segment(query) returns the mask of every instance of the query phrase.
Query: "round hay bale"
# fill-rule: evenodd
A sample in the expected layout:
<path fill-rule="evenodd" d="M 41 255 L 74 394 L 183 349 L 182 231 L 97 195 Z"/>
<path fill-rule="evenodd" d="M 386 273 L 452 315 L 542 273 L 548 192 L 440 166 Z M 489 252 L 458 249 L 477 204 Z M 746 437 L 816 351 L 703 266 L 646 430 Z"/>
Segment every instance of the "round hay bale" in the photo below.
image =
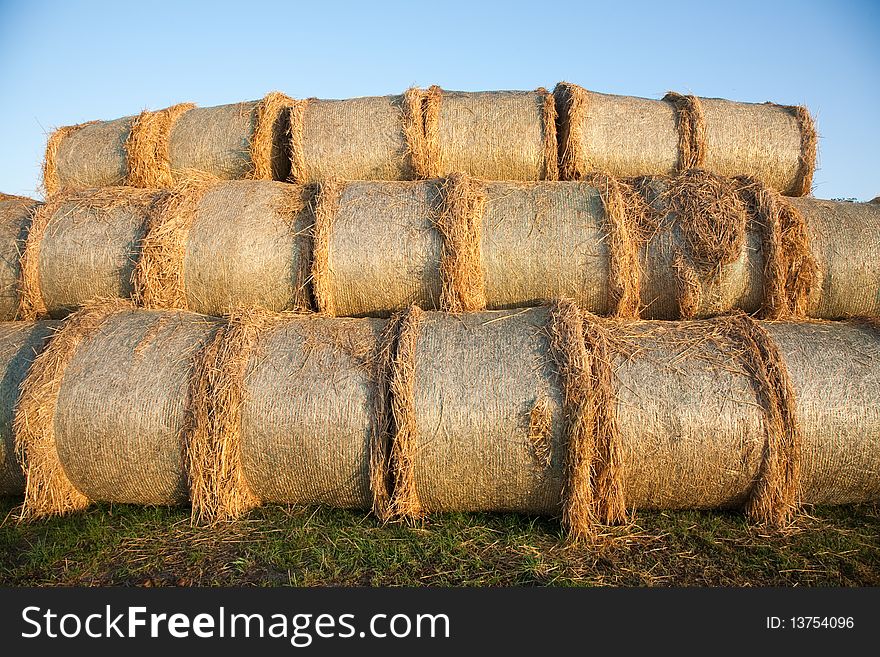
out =
<path fill-rule="evenodd" d="M 214 315 L 223 314 L 238 306 L 256 305 L 272 311 L 308 309 L 310 305 L 307 286 L 309 253 L 308 232 L 311 222 L 307 205 L 309 191 L 300 187 L 271 182 L 233 181 L 213 186 L 201 197 L 187 238 L 183 273 L 186 289 L 187 308 L 196 312 Z"/>
<path fill-rule="evenodd" d="M 26 290 L 34 297 L 28 305 L 35 308 L 45 308 L 50 316 L 60 318 L 93 300 L 105 298 L 130 298 L 132 294 L 131 278 L 140 254 L 140 246 L 148 219 L 167 195 L 163 192 L 123 187 L 111 187 L 56 195 L 38 211 L 27 245 L 27 256 L 36 258 L 37 268 L 26 270 Z"/>
<path fill-rule="evenodd" d="M 441 285 L 439 275 L 441 240 L 434 228 L 434 209 L 440 201 L 437 182 L 418 182 L 350 182 L 342 188 L 328 231 L 326 282 L 337 315 L 359 315 L 371 313 L 386 313 L 390 310 L 404 308 L 414 303 L 429 308 L 439 308 Z M 319 303 L 318 310 L 327 310 Z"/>
<path fill-rule="evenodd" d="M 19 495 L 24 492 L 25 482 L 24 473 L 16 452 L 13 425 L 14 410 L 18 404 L 22 383 L 33 361 L 57 327 L 57 322 L 26 323 L 22 322 L 1 322 L 0 327 L 0 495 Z"/>
<path fill-rule="evenodd" d="M 188 422 L 187 408 L 193 358 L 221 325 L 220 321 L 189 313 L 123 310 L 112 313 L 85 335 L 72 354 L 65 368 L 52 415 L 58 460 L 73 487 L 88 499 L 124 503 L 153 504 L 179 504 L 188 500 L 184 433 Z"/>
<path fill-rule="evenodd" d="M 182 115 L 171 129 L 168 146 L 171 167 L 175 180 L 180 180 L 189 171 L 204 172 L 225 180 L 249 178 L 254 170 L 251 152 L 251 144 L 256 128 L 260 101 L 245 102 L 206 108 L 195 108 Z M 273 144 L 272 171 L 273 179 L 284 180 L 289 172 L 289 159 L 283 156 L 287 147 L 282 130 L 270 136 Z"/>
<path fill-rule="evenodd" d="M 816 135 L 812 120 L 803 108 L 781 106 L 769 103 L 755 104 L 671 94 L 664 101 L 592 92 L 570 83 L 560 83 L 554 90 L 559 116 L 563 179 L 578 179 L 594 171 L 604 171 L 619 177 L 671 174 L 692 167 L 699 167 L 721 175 L 748 175 L 787 195 L 800 196 L 809 194 L 815 165 Z"/>
<path fill-rule="evenodd" d="M 828 319 L 839 319 L 854 316 L 880 316 L 880 222 L 880 205 L 872 203 L 860 203 L 829 201 L 810 198 L 788 199 L 804 217 L 810 237 L 811 249 L 817 261 L 818 276 L 808 312 L 809 316 Z"/>
<path fill-rule="evenodd" d="M 67 126 L 59 129 L 49 137 L 44 165 L 44 188 L 49 196 L 63 190 L 76 190 L 97 187 L 125 185 L 128 172 L 128 163 L 126 145 L 134 123 L 138 117 L 131 116 L 109 121 L 93 122 L 79 126 Z"/>
<path fill-rule="evenodd" d="M 880 323 L 856 321 L 831 323 L 812 322 L 794 323 L 764 323 L 784 356 L 797 402 L 797 412 L 802 434 L 801 467 L 801 494 L 804 502 L 812 504 L 845 504 L 879 500 L 880 496 L 880 410 L 876 401 L 880 398 Z"/>
<path fill-rule="evenodd" d="M 411 403 L 415 442 L 411 454 L 415 488 L 421 508 L 426 511 L 483 510 L 555 514 L 561 510 L 566 442 L 562 412 L 562 390 L 549 354 L 549 341 L 546 331 L 550 313 L 544 307 L 526 310 L 454 315 L 427 312 L 415 342 L 412 355 L 413 378 Z M 534 416 L 551 418 L 542 432 L 530 431 Z"/>
<path fill-rule="evenodd" d="M 522 91 L 457 92 L 437 89 L 436 93 L 428 95 L 425 119 L 427 142 L 436 144 L 436 167 L 431 176 L 442 176 L 459 172 L 490 180 L 552 180 L 558 177 L 557 166 L 555 108 L 547 101 L 551 98 L 545 90 Z M 433 103 L 438 104 L 436 108 L 429 107 Z"/>
<path fill-rule="evenodd" d="M 408 180 L 415 177 L 405 128 L 406 98 L 402 95 L 333 100 L 310 99 L 292 113 L 291 124 L 292 179 L 300 183 L 321 182 L 336 178 L 347 180 Z"/>
<path fill-rule="evenodd" d="M 235 307 L 253 304 L 275 311 L 308 308 L 307 270 L 309 258 L 308 234 L 311 221 L 307 209 L 309 191 L 301 187 L 266 181 L 229 181 L 182 187 L 173 191 L 167 203 L 150 218 L 134 278 L 136 298 L 146 307 L 159 308 L 176 307 L 214 315 L 225 314 Z"/>
<path fill-rule="evenodd" d="M 0 321 L 14 320 L 18 317 L 21 290 L 21 270 L 20 255 L 24 249 L 33 214 L 41 204 L 36 200 L 0 194 Z"/>
<path fill-rule="evenodd" d="M 713 317 L 736 309 L 772 318 L 807 316 L 830 319 L 880 313 L 880 269 L 875 234 L 880 222 L 878 204 L 786 199 L 761 186 L 688 172 L 673 178 L 616 182 L 619 198 L 611 194 L 610 179 L 554 182 L 482 182 L 458 175 L 431 181 L 323 183 L 312 209 L 312 188 L 267 181 L 228 181 L 181 186 L 160 204 L 160 195 L 136 190 L 95 190 L 58 198 L 41 207 L 27 242 L 24 261 L 40 264 L 23 268 L 26 319 L 46 312 L 59 317 L 93 298 L 134 296 L 145 307 L 188 309 L 207 314 L 222 314 L 241 304 L 277 311 L 308 308 L 342 316 L 385 315 L 415 303 L 427 309 L 466 311 L 521 307 L 564 295 L 594 314 L 664 319 Z M 3 247 L 15 254 L 14 219 Z M 759 208 L 737 196 L 744 188 L 764 205 Z M 623 313 L 620 290 L 626 287 L 630 308 Z M 801 233 L 805 240 L 789 249 L 791 236 Z"/>
<path fill-rule="evenodd" d="M 44 165 L 44 185 L 48 194 L 97 187 L 126 185 L 151 188 L 163 187 L 188 178 L 208 175 L 222 179 L 286 179 L 290 171 L 290 158 L 288 138 L 288 108 L 294 102 L 282 94 L 274 91 L 261 100 L 199 109 L 190 104 L 180 104 L 155 112 L 146 111 L 137 116 L 60 128 L 49 137 Z"/>
<path fill-rule="evenodd" d="M 750 376 L 732 360 L 730 344 L 718 335 L 715 321 L 668 324 L 647 321 L 623 326 L 615 337 L 624 344 L 615 364 L 618 427 L 623 457 L 623 487 L 629 508 L 706 508 L 739 507 L 745 503 L 761 464 L 765 424 Z M 880 419 L 874 401 L 880 393 L 880 333 L 866 325 L 816 322 L 767 323 L 761 324 L 776 343 L 792 385 L 801 438 L 799 501 L 809 504 L 843 504 L 876 500 L 880 494 L 880 448 L 875 438 L 880 428 Z"/>
<path fill-rule="evenodd" d="M 275 311 L 310 307 L 307 283 L 309 213 L 307 209 L 308 192 L 302 188 L 269 181 L 228 181 L 196 188 L 186 187 L 171 193 L 131 188 L 105 188 L 60 194 L 41 207 L 27 242 L 27 254 L 39 265 L 25 270 L 25 289 L 31 297 L 26 306 L 60 318 L 94 299 L 135 297 L 153 307 L 173 307 L 168 280 L 183 287 L 179 294 L 183 307 L 218 316 L 239 305 L 253 303 Z M 15 252 L 17 242 L 10 231 L 0 248 Z M 17 275 L 8 288 L 18 304 Z M 8 262 L 10 275 L 18 265 L 17 255 Z M 183 221 L 178 231 L 168 231 L 169 224 Z M 168 203 L 181 197 L 192 204 Z"/>
<path fill-rule="evenodd" d="M 371 507 L 370 456 L 374 434 L 378 429 L 376 411 L 378 389 L 373 362 L 385 321 L 375 319 L 335 319 L 315 317 L 295 317 L 277 321 L 272 329 L 264 334 L 247 363 L 240 414 L 241 430 L 241 468 L 247 484 L 256 497 L 263 502 L 307 504 L 327 504 L 335 507 L 367 509 Z"/>

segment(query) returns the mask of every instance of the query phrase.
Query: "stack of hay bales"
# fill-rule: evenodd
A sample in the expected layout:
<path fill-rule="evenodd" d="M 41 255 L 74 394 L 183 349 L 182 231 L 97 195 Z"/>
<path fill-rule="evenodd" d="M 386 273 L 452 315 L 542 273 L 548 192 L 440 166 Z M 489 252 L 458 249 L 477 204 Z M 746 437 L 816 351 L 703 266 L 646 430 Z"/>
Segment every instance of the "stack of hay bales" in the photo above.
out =
<path fill-rule="evenodd" d="M 481 181 L 460 175 L 425 181 L 361 181 L 328 183 L 315 187 L 269 181 L 218 181 L 182 186 L 172 191 L 108 188 L 58 194 L 45 203 L 0 202 L 0 251 L 9 255 L 2 261 L 0 319 L 62 317 L 95 298 L 130 298 L 146 308 L 184 309 L 217 316 L 247 304 L 274 311 L 311 310 L 339 316 L 386 316 L 415 303 L 428 310 L 469 311 L 523 307 L 564 295 L 594 314 L 663 319 L 705 318 L 734 310 L 780 317 L 797 306 L 803 316 L 825 319 L 880 315 L 880 205 L 783 197 L 758 184 L 693 172 L 646 179 L 540 182 Z M 713 244 L 721 229 L 730 228 L 721 244 Z"/>
<path fill-rule="evenodd" d="M 438 510 L 500 510 L 561 515 L 573 536 L 591 536 L 597 523 L 621 522 L 633 508 L 745 508 L 755 521 L 784 524 L 801 504 L 846 504 L 880 499 L 880 323 L 880 273 L 880 206 L 808 198 L 816 151 L 816 132 L 806 109 L 668 94 L 662 101 L 604 96 L 561 82 L 554 91 L 455 93 L 433 87 L 391 96 L 334 101 L 270 95 L 261 101 L 201 110 L 185 104 L 135 117 L 60 129 L 49 138 L 45 166 L 46 202 L 0 197 L 0 369 L 0 493 L 24 493 L 23 518 L 77 510 L 94 501 L 146 504 L 192 504 L 194 516 L 208 523 L 228 519 L 266 501 L 372 509 L 381 519 L 416 518 Z"/>

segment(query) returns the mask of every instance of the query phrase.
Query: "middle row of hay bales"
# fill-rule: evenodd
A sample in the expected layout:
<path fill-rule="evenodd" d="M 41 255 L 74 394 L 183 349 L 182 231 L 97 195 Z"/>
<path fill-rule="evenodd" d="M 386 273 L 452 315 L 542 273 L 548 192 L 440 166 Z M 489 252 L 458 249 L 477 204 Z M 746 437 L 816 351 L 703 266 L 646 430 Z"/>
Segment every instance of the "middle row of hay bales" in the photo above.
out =
<path fill-rule="evenodd" d="M 0 202 L 0 319 L 60 317 L 95 298 L 131 298 L 144 307 L 185 309 L 219 316 L 240 305 L 255 305 L 272 311 L 313 310 L 332 315 L 386 315 L 415 303 L 428 309 L 471 311 L 532 305 L 564 295 L 595 314 L 658 319 L 699 318 L 737 309 L 767 317 L 808 316 L 827 319 L 880 314 L 880 205 L 786 198 L 749 179 L 729 179 L 690 170 L 678 176 L 620 180 L 605 175 L 578 182 L 486 182 L 460 175 L 428 181 L 328 182 L 316 188 L 268 181 L 204 181 L 167 191 L 107 188 L 56 195 L 47 205 L 20 199 Z"/>
<path fill-rule="evenodd" d="M 373 509 L 382 517 L 417 517 L 433 511 L 512 511 L 563 516 L 572 533 L 588 535 L 596 522 L 620 522 L 631 508 L 746 508 L 757 521 L 784 522 L 799 504 L 846 504 L 880 499 L 880 327 L 869 322 L 757 322 L 743 315 L 691 322 L 601 321 L 564 300 L 536 308 L 455 315 L 410 309 L 387 320 L 241 311 L 226 321 L 182 311 L 144 311 L 120 301 L 89 307 L 68 318 L 33 364 L 33 354 L 50 327 L 21 323 L 0 326 L 0 368 L 3 372 L 0 420 L 15 412 L 16 439 L 28 473 L 24 516 L 33 517 L 79 509 L 93 501 L 145 504 L 193 504 L 193 514 L 209 522 L 235 516 L 264 501 Z M 5 493 L 17 493 L 8 422 L 2 422 Z"/>
<path fill-rule="evenodd" d="M 493 180 L 578 180 L 591 171 L 607 171 L 617 176 L 668 175 L 698 166 L 723 175 L 751 175 L 773 189 L 795 197 L 809 194 L 816 161 L 816 131 L 809 113 L 802 107 L 736 102 L 671 93 L 656 100 L 593 93 L 569 83 L 560 83 L 552 94 L 542 87 L 534 91 L 495 91 L 465 92 L 412 88 L 399 95 L 332 100 L 310 99 L 295 100 L 275 91 L 261 100 L 201 109 L 188 102 L 126 118 L 62 127 L 49 137 L 44 168 L 44 187 L 50 196 L 60 191 L 119 185 L 156 188 L 205 174 L 225 179 L 290 180 L 299 183 L 320 182 L 335 178 L 351 180 L 424 180 L 458 172 Z"/>

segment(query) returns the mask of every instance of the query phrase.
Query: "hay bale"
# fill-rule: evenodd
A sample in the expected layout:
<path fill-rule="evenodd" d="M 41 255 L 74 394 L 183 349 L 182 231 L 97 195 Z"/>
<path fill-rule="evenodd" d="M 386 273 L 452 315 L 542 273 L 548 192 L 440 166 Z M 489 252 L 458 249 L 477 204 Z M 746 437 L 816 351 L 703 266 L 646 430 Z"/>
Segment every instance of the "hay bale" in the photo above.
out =
<path fill-rule="evenodd" d="M 406 180 L 415 178 L 406 129 L 407 98 L 403 95 L 334 100 L 310 99 L 291 109 L 291 179 L 300 183 L 321 182 L 335 178 L 351 180 Z"/>
<path fill-rule="evenodd" d="M 414 88 L 399 96 L 368 97 L 343 100 L 299 100 L 290 110 L 292 179 L 304 183 L 331 180 L 404 180 L 438 177 L 459 171 L 488 179 L 540 180 L 558 178 L 555 106 L 551 95 L 542 89 L 532 92 L 511 91 L 470 93 L 445 91 L 436 86 L 426 90 Z"/>
<path fill-rule="evenodd" d="M 355 181 L 344 185 L 335 204 L 326 242 L 327 263 L 322 283 L 328 291 L 323 297 L 333 299 L 332 308 L 319 297 L 317 309 L 340 315 L 358 315 L 404 308 L 414 303 L 430 308 L 439 308 L 441 285 L 439 274 L 441 241 L 433 226 L 433 212 L 439 201 L 437 182 L 363 182 Z"/>
<path fill-rule="evenodd" d="M 231 518 L 262 502 L 309 504 L 319 503 L 339 507 L 369 508 L 373 500 L 371 489 L 371 454 L 378 440 L 386 438 L 377 415 L 381 410 L 374 358 L 380 343 L 383 320 L 328 319 L 312 316 L 278 315 L 252 309 L 233 313 L 231 321 L 194 374 L 201 381 L 199 398 L 194 409 L 196 424 L 188 446 L 194 515 L 210 523 Z"/>
<path fill-rule="evenodd" d="M 554 91 L 559 115 L 562 178 L 579 179 L 592 171 L 605 171 L 619 177 L 670 174 L 696 166 L 726 176 L 748 175 L 787 195 L 802 196 L 810 192 L 816 157 L 816 134 L 812 120 L 803 108 L 764 104 L 739 103 L 726 100 L 669 94 L 663 101 L 595 93 L 569 83 L 560 83 Z"/>
<path fill-rule="evenodd" d="M 594 523 L 620 521 L 628 508 L 748 508 L 755 519 L 782 523 L 799 503 L 846 504 L 880 499 L 880 419 L 875 402 L 880 394 L 880 330 L 873 322 L 757 322 L 743 315 L 691 322 L 600 321 L 562 300 L 549 307 L 453 315 L 412 309 L 389 320 L 276 315 L 260 311 L 237 312 L 228 324 L 190 313 L 133 310 L 122 302 L 89 307 L 69 318 L 28 372 L 15 420 L 17 442 L 27 455 L 29 479 L 24 512 L 26 518 L 80 508 L 90 500 L 160 504 L 184 503 L 192 481 L 194 514 L 212 521 L 234 516 L 259 502 L 312 503 L 393 511 L 402 518 L 449 510 L 514 511 L 563 515 L 575 537 L 592 537 Z M 23 357 L 28 325 L 19 325 L 26 334 L 9 342 L 15 359 Z M 381 489 L 390 482 L 394 488 L 389 502 Z"/>
<path fill-rule="evenodd" d="M 314 317 L 297 317 L 278 322 L 264 337 L 245 368 L 243 402 L 240 410 L 242 443 L 241 464 L 244 477 L 260 501 L 304 504 L 319 503 L 337 507 L 370 508 L 372 504 L 370 477 L 370 451 L 377 429 L 376 407 L 378 391 L 373 362 L 384 320 L 333 319 Z"/>
<path fill-rule="evenodd" d="M 187 309 L 208 314 L 223 314 L 238 305 L 253 305 L 275 311 L 310 308 L 341 316 L 386 315 L 415 303 L 427 309 L 467 311 L 536 305 L 549 298 L 568 296 L 583 308 L 599 315 L 661 319 L 712 317 L 736 309 L 770 318 L 806 316 L 831 319 L 880 313 L 880 277 L 876 238 L 880 217 L 878 204 L 786 199 L 757 183 L 687 172 L 674 178 L 628 181 L 598 176 L 588 181 L 538 182 L 482 182 L 459 175 L 433 181 L 325 181 L 314 201 L 311 188 L 268 181 L 229 181 L 183 186 L 157 205 L 110 191 L 86 191 L 58 212 L 52 202 L 36 213 L 40 220 L 27 242 L 37 246 L 39 268 L 24 268 L 25 292 L 35 287 L 54 317 L 97 297 L 133 296 L 145 307 Z M 38 226 L 45 223 L 51 228 L 43 238 Z M 128 280 L 136 259 L 134 285 Z"/>
<path fill-rule="evenodd" d="M 0 194 L 0 321 L 14 320 L 18 317 L 21 288 L 21 274 L 20 255 L 23 251 L 30 226 L 33 212 L 40 206 L 39 202 L 31 199 Z"/>
<path fill-rule="evenodd" d="M 625 508 L 732 508 L 745 506 L 768 479 L 767 458 L 794 459 L 799 466 L 792 489 L 795 503 L 846 504 L 880 499 L 880 416 L 875 409 L 880 387 L 880 334 L 875 326 L 862 323 L 772 322 L 753 324 L 778 361 L 758 365 L 728 318 L 693 322 L 604 322 L 613 378 L 609 381 L 615 424 L 610 436 L 619 460 L 613 471 L 619 487 L 610 493 L 597 494 L 601 461 L 593 460 L 593 495 L 617 495 Z M 419 512 L 442 511 L 503 510 L 556 514 L 571 491 L 565 456 L 571 456 L 571 414 L 563 404 L 566 376 L 547 336 L 554 334 L 552 313 L 546 308 L 461 315 L 426 313 L 413 346 L 411 403 L 414 428 L 409 456 Z M 785 400 L 770 398 L 765 375 L 790 389 L 791 415 L 774 429 L 769 420 Z M 535 450 L 534 409 L 550 409 L 543 419 L 543 450 Z M 776 431 L 796 431 L 796 442 L 776 443 Z M 607 428 L 609 420 L 593 416 L 586 424 Z M 603 386 L 592 379 L 587 392 L 598 395 Z M 774 512 L 785 512 L 786 501 L 781 497 Z M 597 355 L 595 340 L 589 340 L 588 354 Z"/>
<path fill-rule="evenodd" d="M 275 311 L 308 308 L 307 271 L 309 257 L 308 230 L 311 223 L 307 210 L 308 191 L 301 187 L 265 181 L 232 181 L 177 189 L 162 211 L 151 218 L 135 277 L 136 296 L 145 306 L 159 308 L 177 307 L 207 314 L 223 315 L 238 306 L 253 304 Z"/>
<path fill-rule="evenodd" d="M 556 514 L 561 510 L 566 444 L 562 386 L 549 353 L 548 309 L 539 308 L 527 310 L 453 315 L 427 313 L 415 342 L 412 355 L 413 381 L 411 404 L 415 444 L 411 447 L 412 470 L 419 507 L 425 511 L 454 510 L 518 511 L 530 513 Z M 535 450 L 530 430 L 532 410 L 539 404 L 550 411 L 550 427 L 541 439 L 543 455 Z"/>
<path fill-rule="evenodd" d="M 76 126 L 66 126 L 58 129 L 49 136 L 43 170 L 44 176 L 43 185 L 48 196 L 63 190 L 75 190 L 96 187 L 125 185 L 128 172 L 128 164 L 126 144 L 137 117 L 131 116 L 109 121 L 93 122 Z"/>
<path fill-rule="evenodd" d="M 375 367 L 384 321 L 250 313 L 236 315 L 230 325 L 192 313 L 134 310 L 118 305 L 89 307 L 67 319 L 56 343 L 62 361 L 52 360 L 52 398 L 46 398 L 42 387 L 29 385 L 18 423 L 31 434 L 20 438 L 30 461 L 39 440 L 52 439 L 45 461 L 54 460 L 54 470 L 80 498 L 79 507 L 91 500 L 146 504 L 176 504 L 188 501 L 192 481 L 195 514 L 211 520 L 231 517 L 258 502 L 323 503 L 339 507 L 369 508 L 373 503 L 370 462 L 374 443 L 385 435 L 378 415 L 384 402 Z M 25 517 L 60 513 L 77 507 L 55 504 L 51 483 L 40 478 L 49 468 L 31 471 L 33 494 L 26 499 Z M 33 380 L 45 380 L 47 358 L 31 370 Z M 237 490 L 223 486 L 224 472 L 237 472 Z M 252 497 L 253 502 L 242 504 L 241 494 Z"/>
<path fill-rule="evenodd" d="M 851 316 L 880 316 L 880 242 L 877 238 L 880 222 L 880 204 L 829 201 L 809 198 L 790 199 L 791 204 L 803 215 L 808 228 L 812 251 L 817 261 L 819 275 L 814 285 L 817 289 L 808 308 L 809 317 L 836 319 Z"/>
<path fill-rule="evenodd" d="M 442 176 L 460 172 L 490 180 L 553 180 L 558 177 L 556 139 L 556 112 L 550 95 L 545 90 L 529 91 L 458 92 L 441 90 L 435 87 L 430 90 L 426 100 L 425 127 L 428 144 L 436 144 L 435 160 L 432 164 L 431 177 Z"/>
<path fill-rule="evenodd" d="M 21 322 L 1 322 L 0 327 L 0 495 L 19 495 L 24 492 L 25 484 L 24 473 L 15 448 L 13 425 L 14 410 L 18 404 L 22 383 L 33 361 L 57 327 L 55 322 L 26 323 Z"/>
<path fill-rule="evenodd" d="M 306 235 L 310 221 L 306 207 L 306 191 L 299 187 L 266 181 L 229 181 L 207 185 L 180 187 L 171 193 L 131 188 L 107 188 L 59 194 L 40 209 L 28 240 L 26 257 L 37 265 L 25 269 L 26 315 L 33 317 L 46 313 L 59 318 L 92 300 L 103 298 L 134 298 L 151 308 L 182 307 L 218 316 L 241 304 L 254 303 L 275 311 L 309 306 L 306 271 L 310 251 Z M 10 235 L 0 248 L 14 249 L 16 242 Z"/>
<path fill-rule="evenodd" d="M 65 127 L 54 132 L 49 138 L 44 165 L 44 186 L 49 196 L 61 191 L 108 186 L 164 187 L 193 175 L 193 172 L 206 173 L 222 179 L 286 179 L 290 169 L 287 133 L 287 107 L 294 101 L 274 91 L 261 100 L 197 109 L 193 104 L 181 104 L 155 112 L 146 111 L 137 116 Z"/>
<path fill-rule="evenodd" d="M 188 427 L 189 388 L 194 356 L 208 341 L 221 322 L 190 313 L 135 311 L 118 304 L 107 307 L 89 307 L 70 317 L 43 357 L 56 349 L 61 357 L 60 370 L 54 373 L 53 395 L 44 399 L 31 381 L 42 375 L 48 359 L 39 360 L 29 375 L 16 424 L 29 421 L 30 436 L 22 436 L 29 464 L 29 494 L 25 500 L 24 516 L 67 512 L 71 507 L 51 503 L 52 487 L 44 481 L 33 460 L 33 447 L 51 431 L 54 446 L 44 457 L 57 463 L 66 481 L 54 482 L 56 489 L 66 485 L 80 498 L 74 509 L 92 500 L 147 504 L 179 504 L 189 499 L 185 466 L 185 432 Z M 44 422 L 33 412 L 38 406 L 46 417 Z M 68 339 L 76 330 L 77 340 Z"/>
<path fill-rule="evenodd" d="M 669 325 L 646 322 L 623 328 L 617 337 L 628 344 L 629 357 L 619 357 L 616 366 L 618 419 L 624 463 L 624 488 L 628 506 L 650 508 L 703 508 L 738 507 L 745 503 L 762 459 L 764 420 L 757 405 L 751 379 L 738 365 L 731 368 L 730 345 L 714 337 L 713 321 Z M 879 418 L 873 401 L 880 392 L 880 334 L 868 325 L 812 322 L 762 324 L 777 345 L 792 385 L 801 435 L 799 500 L 804 503 L 842 504 L 876 500 L 880 494 L 880 453 L 876 439 Z"/>
<path fill-rule="evenodd" d="M 133 294 L 131 278 L 140 253 L 140 245 L 148 218 L 156 211 L 167 194 L 163 192 L 124 187 L 109 187 L 79 192 L 64 192 L 56 195 L 36 212 L 24 253 L 27 265 L 24 269 L 24 283 L 23 314 L 33 319 L 47 314 L 56 318 L 63 317 L 92 300 L 106 298 L 129 298 Z"/>

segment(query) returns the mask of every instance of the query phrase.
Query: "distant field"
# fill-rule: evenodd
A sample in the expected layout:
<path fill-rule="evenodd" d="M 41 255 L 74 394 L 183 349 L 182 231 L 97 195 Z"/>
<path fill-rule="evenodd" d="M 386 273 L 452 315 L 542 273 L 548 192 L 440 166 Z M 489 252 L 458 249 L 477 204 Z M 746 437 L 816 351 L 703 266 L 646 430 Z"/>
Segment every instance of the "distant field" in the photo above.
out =
<path fill-rule="evenodd" d="M 785 532 L 769 534 L 748 524 L 742 514 L 711 512 L 639 512 L 631 526 L 611 529 L 596 547 L 571 546 L 565 543 L 558 521 L 507 514 L 440 514 L 414 527 L 382 524 L 365 513 L 312 507 L 291 509 L 272 506 L 253 511 L 246 519 L 211 530 L 190 526 L 188 510 L 99 504 L 79 514 L 28 525 L 16 523 L 11 515 L 20 500 L 0 497 L 0 585 L 133 585 L 137 586 L 200 585 L 353 585 L 386 586 L 404 585 L 479 586 L 513 585 L 736 586 L 789 586 L 793 585 L 880 586 L 880 505 L 812 509 Z"/>

